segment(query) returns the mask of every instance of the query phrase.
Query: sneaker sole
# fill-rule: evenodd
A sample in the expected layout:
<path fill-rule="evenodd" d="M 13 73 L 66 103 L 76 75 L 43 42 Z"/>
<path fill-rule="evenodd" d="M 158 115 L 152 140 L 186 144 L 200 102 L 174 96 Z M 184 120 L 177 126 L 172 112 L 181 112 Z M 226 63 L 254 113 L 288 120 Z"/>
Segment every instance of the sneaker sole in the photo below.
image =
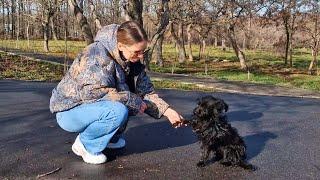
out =
<path fill-rule="evenodd" d="M 121 149 L 125 147 L 125 145 L 120 147 L 107 146 L 108 149 Z"/>
<path fill-rule="evenodd" d="M 72 151 L 77 155 L 81 157 L 82 157 L 83 161 L 90 164 L 102 164 L 106 162 L 108 161 L 106 159 L 104 162 L 100 162 L 94 163 L 86 160 L 86 158 L 84 158 L 84 156 L 74 147 L 76 146 L 72 146 Z"/>
<path fill-rule="evenodd" d="M 72 151 L 77 155 L 82 157 L 82 154 L 77 150 L 76 149 L 73 144 L 72 147 Z"/>

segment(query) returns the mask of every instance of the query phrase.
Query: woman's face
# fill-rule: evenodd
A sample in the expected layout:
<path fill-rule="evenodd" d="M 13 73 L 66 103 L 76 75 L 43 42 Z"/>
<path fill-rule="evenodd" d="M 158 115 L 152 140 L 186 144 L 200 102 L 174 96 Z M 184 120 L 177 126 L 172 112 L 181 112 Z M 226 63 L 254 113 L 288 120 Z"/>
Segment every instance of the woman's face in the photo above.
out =
<path fill-rule="evenodd" d="M 132 62 L 136 62 L 143 58 L 145 51 L 145 50 L 147 47 L 147 41 L 143 41 L 132 45 L 124 45 L 126 44 L 118 43 L 118 44 L 119 51 L 122 51 L 124 57 L 128 60 Z"/>

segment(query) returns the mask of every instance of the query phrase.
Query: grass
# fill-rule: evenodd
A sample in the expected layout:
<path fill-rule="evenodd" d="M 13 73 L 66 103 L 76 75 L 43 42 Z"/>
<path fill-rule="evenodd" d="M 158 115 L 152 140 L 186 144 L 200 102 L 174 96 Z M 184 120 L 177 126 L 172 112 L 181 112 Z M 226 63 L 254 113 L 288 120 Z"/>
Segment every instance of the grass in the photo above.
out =
<path fill-rule="evenodd" d="M 285 66 L 281 57 L 270 51 L 256 50 L 246 50 L 245 52 L 247 60 L 247 64 L 250 68 L 249 77 L 247 72 L 240 69 L 239 63 L 232 49 L 230 48 L 223 52 L 220 48 L 215 48 L 211 46 L 207 46 L 207 53 L 204 59 L 199 59 L 199 46 L 194 45 L 192 47 L 194 58 L 194 62 L 178 63 L 175 48 L 173 44 L 167 44 L 163 46 L 164 67 L 160 67 L 151 62 L 151 70 L 155 72 L 189 74 L 202 77 L 209 77 L 222 80 L 227 80 L 265 84 L 303 88 L 313 90 L 320 91 L 319 76 L 312 76 L 307 74 L 307 69 L 312 58 L 309 49 L 295 49 L 293 53 L 293 67 L 291 68 Z M 43 42 L 39 40 L 30 41 L 31 45 L 28 49 L 27 40 L 21 40 L 17 46 L 24 51 L 43 53 Z M 73 59 L 85 46 L 85 42 L 77 41 L 68 41 L 68 56 Z M 49 41 L 50 52 L 45 54 L 48 54 L 58 56 L 64 56 L 64 41 Z M 160 87 L 163 86 L 184 89 L 188 89 L 189 84 L 184 84 L 176 85 L 172 82 L 156 82 Z M 0 47 L 16 48 L 16 40 L 2 40 L 0 43 Z M 207 71 L 205 74 L 205 68 L 207 65 Z M 194 89 L 197 87 L 191 87 Z"/>
<path fill-rule="evenodd" d="M 293 56 L 293 67 L 291 68 L 285 66 L 282 58 L 271 52 L 259 50 L 254 51 L 250 50 L 246 51 L 247 64 L 250 68 L 250 72 L 248 77 L 248 72 L 240 69 L 240 66 L 233 50 L 229 49 L 223 52 L 220 48 L 208 47 L 208 53 L 206 58 L 201 60 L 195 56 L 197 56 L 199 52 L 199 48 L 197 46 L 193 46 L 193 53 L 195 61 L 193 62 L 177 63 L 175 53 L 175 49 L 173 45 L 165 45 L 164 48 L 164 67 L 159 67 L 154 64 L 151 64 L 151 69 L 156 72 L 169 73 L 173 72 L 176 73 L 190 74 L 202 77 L 209 77 L 222 80 L 226 80 L 266 84 L 282 86 L 303 88 L 306 89 L 320 91 L 319 76 L 308 75 L 307 69 L 312 58 L 309 49 L 295 49 Z M 205 66 L 207 66 L 207 73 L 205 73 Z"/>
<path fill-rule="evenodd" d="M 63 76 L 63 66 L 59 65 L 55 65 L 50 63 L 34 61 L 23 58 L 16 56 L 8 55 L 0 52 L 0 79 L 6 79 L 27 80 L 38 81 L 55 82 L 60 81 Z M 172 89 L 189 90 L 212 91 L 212 89 L 208 88 L 199 87 L 195 85 L 191 84 L 179 83 L 173 81 L 167 80 L 151 80 L 156 88 L 165 88 Z"/>
<path fill-rule="evenodd" d="M 0 47 L 7 48 L 20 49 L 27 52 L 41 53 L 55 56 L 59 56 L 63 57 L 65 54 L 65 43 L 63 40 L 53 41 L 49 41 L 49 51 L 51 52 L 44 52 L 43 45 L 43 41 L 41 40 L 31 40 L 30 39 L 29 44 L 27 40 L 20 40 L 17 44 L 17 40 L 1 40 L 0 43 Z M 81 50 L 86 46 L 85 42 L 81 41 L 67 41 L 67 47 L 68 57 L 72 59 L 74 59 Z"/>
<path fill-rule="evenodd" d="M 209 88 L 198 86 L 194 84 L 190 83 L 182 83 L 170 80 L 165 80 L 161 79 L 163 80 L 152 80 L 152 84 L 153 83 L 155 88 L 160 89 L 175 89 L 184 90 L 189 91 L 187 90 L 198 91 L 214 91 L 214 89 L 213 88 Z"/>
<path fill-rule="evenodd" d="M 50 63 L 42 62 L 38 62 L 25 59 L 18 56 L 9 56 L 5 54 L 1 53 L 0 54 L 0 79 L 16 79 L 21 80 L 44 81 L 60 81 L 63 76 L 63 66 L 58 65 L 54 65 Z"/>

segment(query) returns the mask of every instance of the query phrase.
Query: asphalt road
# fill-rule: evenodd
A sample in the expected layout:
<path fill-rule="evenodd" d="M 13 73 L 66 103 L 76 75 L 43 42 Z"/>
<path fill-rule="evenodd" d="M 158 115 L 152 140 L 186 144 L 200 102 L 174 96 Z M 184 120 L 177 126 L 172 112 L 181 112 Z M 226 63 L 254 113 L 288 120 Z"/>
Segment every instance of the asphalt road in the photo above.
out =
<path fill-rule="evenodd" d="M 65 132 L 57 126 L 54 115 L 49 112 L 48 105 L 49 99 L 54 83 L 46 83 L 0 80 L 0 179 L 35 179 L 37 175 L 49 172 L 58 168 L 62 169 L 41 179 L 194 179 L 320 179 L 320 118 L 320 100 L 283 97 L 276 97 L 219 93 L 192 92 L 172 90 L 158 90 L 159 94 L 177 110 L 185 116 L 190 116 L 197 98 L 206 94 L 210 94 L 224 99 L 229 105 L 228 119 L 244 138 L 248 149 L 248 161 L 260 168 L 254 172 L 248 172 L 239 168 L 226 168 L 214 162 L 205 168 L 197 168 L 196 164 L 200 157 L 199 143 L 189 127 L 176 129 L 172 128 L 166 119 L 155 120 L 145 115 L 141 116 L 131 117 L 128 128 L 125 135 L 127 142 L 126 148 L 114 151 L 106 150 L 109 161 L 102 165 L 90 165 L 85 163 L 78 157 L 71 152 L 71 146 L 77 134 Z"/>

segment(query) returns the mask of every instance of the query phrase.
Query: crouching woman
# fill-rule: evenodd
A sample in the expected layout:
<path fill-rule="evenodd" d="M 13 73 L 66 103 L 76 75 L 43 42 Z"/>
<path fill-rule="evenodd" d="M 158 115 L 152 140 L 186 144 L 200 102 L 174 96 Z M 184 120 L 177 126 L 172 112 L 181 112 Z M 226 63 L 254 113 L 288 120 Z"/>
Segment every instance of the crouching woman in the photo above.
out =
<path fill-rule="evenodd" d="M 132 21 L 128 21 L 120 25 L 113 24 L 103 27 L 97 34 L 94 42 L 86 47 L 73 62 L 69 70 L 57 86 L 53 89 L 50 101 L 50 111 L 56 114 L 57 122 L 61 128 L 69 132 L 79 132 L 71 149 L 76 155 L 81 156 L 84 161 L 91 164 L 100 164 L 106 162 L 108 158 L 101 152 L 106 148 L 120 148 L 124 147 L 126 143 L 122 135 L 126 127 L 128 120 L 128 116 L 144 112 L 156 118 L 160 118 L 163 115 L 167 117 L 170 122 L 178 127 L 182 125 L 182 117 L 163 100 L 157 95 L 151 82 L 145 71 L 145 67 L 140 61 L 146 51 L 148 39 L 145 31 L 140 25 Z"/>

